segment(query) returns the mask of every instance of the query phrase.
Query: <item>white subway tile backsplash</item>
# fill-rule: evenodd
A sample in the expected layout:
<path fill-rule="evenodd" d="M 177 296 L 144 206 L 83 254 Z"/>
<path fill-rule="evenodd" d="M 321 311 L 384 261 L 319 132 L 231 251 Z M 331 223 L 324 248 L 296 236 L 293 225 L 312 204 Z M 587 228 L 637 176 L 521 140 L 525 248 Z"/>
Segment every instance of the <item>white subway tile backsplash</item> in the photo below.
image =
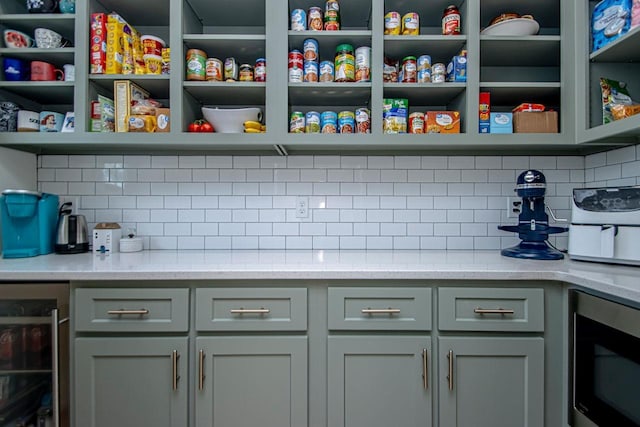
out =
<path fill-rule="evenodd" d="M 170 182 L 192 182 L 192 169 L 165 169 L 165 181 Z"/>
<path fill-rule="evenodd" d="M 384 182 L 404 183 L 408 182 L 408 170 L 381 170 L 381 181 Z"/>
<path fill-rule="evenodd" d="M 130 182 L 124 182 L 122 185 L 122 191 L 123 195 L 150 195 L 150 183 Z"/>
<path fill-rule="evenodd" d="M 110 169 L 109 180 L 116 182 L 125 182 L 123 181 L 132 182 L 137 182 L 138 180 L 137 173 L 137 169 Z"/>
<path fill-rule="evenodd" d="M 229 234 L 227 233 L 219 233 L 219 224 L 216 222 L 209 222 L 201 223 L 195 222 L 191 224 L 191 234 L 194 235 L 212 236 L 216 236 L 220 234 Z"/>
<path fill-rule="evenodd" d="M 434 178 L 434 182 L 439 183 L 448 183 L 461 182 L 461 170 L 435 170 Z"/>
<path fill-rule="evenodd" d="M 312 156 L 298 155 L 300 156 L 291 156 L 287 157 L 287 167 L 291 168 L 304 169 L 314 168 L 314 157 Z"/>
<path fill-rule="evenodd" d="M 231 238 L 224 236 L 205 236 L 205 249 L 210 250 L 227 250 L 231 249 Z"/>
<path fill-rule="evenodd" d="M 502 156 L 479 156 L 475 158 L 475 165 L 476 169 L 481 170 L 485 170 L 502 169 Z"/>
<path fill-rule="evenodd" d="M 517 170 L 506 170 L 500 169 L 498 170 L 489 170 L 488 181 L 494 183 L 509 183 L 514 186 L 516 181 L 516 176 L 521 173 Z"/>
<path fill-rule="evenodd" d="M 55 169 L 55 181 L 68 181 L 66 182 L 81 181 L 82 179 L 82 169 L 74 169 L 68 168 L 66 169 Z"/>
<path fill-rule="evenodd" d="M 430 223 L 439 223 L 447 221 L 447 210 L 432 210 L 426 209 L 428 210 L 421 210 L 420 215 L 420 221 Z"/>
<path fill-rule="evenodd" d="M 167 236 L 191 236 L 191 224 L 187 223 L 164 223 L 164 234 Z"/>
<path fill-rule="evenodd" d="M 147 209 L 123 209 L 122 214 L 122 221 L 129 223 L 150 222 L 150 211 Z"/>
<path fill-rule="evenodd" d="M 313 241 L 312 237 L 304 236 L 285 236 L 285 249 L 295 250 L 296 249 L 309 249 L 312 247 Z"/>
<path fill-rule="evenodd" d="M 109 181 L 110 174 L 109 169 L 82 169 L 82 181 L 86 182 L 90 181 L 97 182 L 105 182 Z"/>
<path fill-rule="evenodd" d="M 395 223 L 408 223 L 420 221 L 420 210 L 409 210 L 401 209 L 399 210 L 394 210 L 393 219 Z"/>
<path fill-rule="evenodd" d="M 363 169 L 367 168 L 367 162 L 368 160 L 366 156 L 342 156 L 341 161 L 340 168 L 345 169 Z"/>
<path fill-rule="evenodd" d="M 366 249 L 366 237 L 348 236 L 340 236 L 340 249 L 347 250 Z"/>
<path fill-rule="evenodd" d="M 259 210 L 259 222 L 264 223 L 282 222 L 285 221 L 286 215 L 286 211 L 283 209 L 265 209 L 263 208 Z"/>
<path fill-rule="evenodd" d="M 164 207 L 167 209 L 187 209 L 191 207 L 192 198 L 188 196 L 165 196 Z"/>
<path fill-rule="evenodd" d="M 595 167 L 595 181 L 602 181 L 609 180 L 618 179 L 622 177 L 622 173 L 621 164 L 613 165 L 599 167 Z"/>
<path fill-rule="evenodd" d="M 256 236 L 231 236 L 231 249 L 238 250 L 256 249 L 256 248 L 260 249 L 259 244 L 259 238 Z"/>
<path fill-rule="evenodd" d="M 94 155 L 69 155 L 68 158 L 68 167 L 73 168 L 95 168 L 96 162 Z"/>
<path fill-rule="evenodd" d="M 327 172 L 327 182 L 354 182 L 354 173 L 353 169 L 329 169 Z"/>
<path fill-rule="evenodd" d="M 178 187 L 178 194 L 184 196 L 201 196 L 205 195 L 205 183 L 188 183 L 181 182 L 177 183 Z"/>
<path fill-rule="evenodd" d="M 68 185 L 68 191 L 70 195 L 78 196 L 81 195 L 96 195 L 95 188 L 95 183 L 91 182 L 70 182 Z"/>
<path fill-rule="evenodd" d="M 469 183 L 448 183 L 447 186 L 447 191 L 449 195 L 466 196 L 470 196 L 475 194 L 474 192 L 475 190 L 474 185 Z"/>
<path fill-rule="evenodd" d="M 381 182 L 381 170 L 374 170 L 369 169 L 365 170 L 354 170 L 354 182 L 359 183 L 377 182 Z"/>
<path fill-rule="evenodd" d="M 366 210 L 340 209 L 340 222 L 355 223 L 366 222 Z"/>
<path fill-rule="evenodd" d="M 471 156 L 452 156 L 448 158 L 448 166 L 447 164 L 448 169 L 475 169 L 475 157 Z"/>
<path fill-rule="evenodd" d="M 218 229 L 219 235 L 237 236 L 241 236 L 245 235 L 245 223 L 220 223 Z"/>
<path fill-rule="evenodd" d="M 273 235 L 273 224 L 269 223 L 263 223 L 254 222 L 248 223 L 246 225 L 245 231 L 247 235 L 268 236 Z"/>
<path fill-rule="evenodd" d="M 251 168 L 253 169 L 260 168 L 260 156 L 233 156 L 233 169 L 246 169 Z"/>
<path fill-rule="evenodd" d="M 447 196 L 448 197 L 434 197 L 434 209 L 460 209 L 460 205 L 461 201 L 460 197 L 454 197 L 456 196 L 451 197 Z"/>
<path fill-rule="evenodd" d="M 165 196 L 170 195 L 178 195 L 178 183 L 151 182 L 151 195 L 161 195 Z"/>
<path fill-rule="evenodd" d="M 312 193 L 315 195 L 322 195 L 322 193 L 319 194 L 314 191 L 315 184 L 306 183 L 286 182 L 286 194 L 289 195 L 299 196 L 300 195 L 311 195 Z M 330 192 L 329 194 L 338 194 L 336 193 Z M 323 184 L 316 184 L 318 185 L 325 185 Z M 333 184 L 327 184 L 331 186 Z"/>
<path fill-rule="evenodd" d="M 162 208 L 164 207 L 164 197 L 160 196 L 137 196 L 137 208 L 141 209 Z"/>
<path fill-rule="evenodd" d="M 426 250 L 430 250 L 447 249 L 447 241 L 446 237 L 426 236 L 428 237 L 420 237 L 420 249 Z"/>
<path fill-rule="evenodd" d="M 259 249 L 272 250 L 282 250 L 286 249 L 286 238 L 281 236 L 260 236 L 258 240 L 259 243 L 258 246 Z"/>
<path fill-rule="evenodd" d="M 69 156 L 63 155 L 44 155 L 40 156 L 40 163 L 42 168 L 64 168 L 69 167 Z"/>
<path fill-rule="evenodd" d="M 149 249 L 154 250 L 177 250 L 177 237 L 169 237 L 151 236 L 149 240 Z"/>
<path fill-rule="evenodd" d="M 376 236 L 380 235 L 380 223 L 353 222 L 353 235 L 358 236 Z M 302 229 L 301 230 L 301 234 L 303 234 Z"/>
<path fill-rule="evenodd" d="M 522 171 L 530 168 L 530 158 L 526 156 L 502 156 L 502 169 L 513 169 L 519 172 L 518 174 Z"/>
<path fill-rule="evenodd" d="M 135 168 L 139 169 L 143 168 L 147 169 L 151 167 L 151 156 L 145 155 L 125 155 L 123 159 L 124 163 L 124 168 Z M 94 161 L 95 165 L 95 158 Z M 91 166 L 94 167 L 96 166 Z"/>
<path fill-rule="evenodd" d="M 99 182 L 95 184 L 96 191 L 96 195 L 110 195 L 114 196 L 123 194 L 123 184 L 116 182 L 109 182 L 107 183 Z"/>
<path fill-rule="evenodd" d="M 138 235 L 143 236 L 164 236 L 164 223 L 154 223 L 148 222 L 150 223 L 138 223 L 137 227 L 137 231 Z"/>
<path fill-rule="evenodd" d="M 414 182 L 423 183 L 421 182 L 429 183 L 434 182 L 435 178 L 435 170 L 408 170 L 407 182 Z"/>
<path fill-rule="evenodd" d="M 394 159 L 394 169 L 421 169 L 421 158 L 417 156 L 396 156 Z"/>
<path fill-rule="evenodd" d="M 368 156 L 367 161 L 368 169 L 394 169 L 394 156 Z"/>
<path fill-rule="evenodd" d="M 447 239 L 447 248 L 454 250 L 460 250 L 469 248 L 473 248 L 474 242 L 473 237 L 462 237 L 448 236 Z"/>
<path fill-rule="evenodd" d="M 99 209 L 94 211 L 95 215 L 94 216 L 94 220 L 97 224 L 97 222 L 122 222 L 123 220 L 122 209 Z"/>
<path fill-rule="evenodd" d="M 465 183 L 483 183 L 488 182 L 488 170 L 461 170 L 461 181 Z"/>
<path fill-rule="evenodd" d="M 392 223 L 380 223 L 380 234 L 383 236 L 407 236 L 407 224 L 401 223 Z"/>
<path fill-rule="evenodd" d="M 313 236 L 312 245 L 312 249 L 324 249 L 328 250 L 333 249 L 340 249 L 340 241 L 339 237 L 331 236 Z"/>
<path fill-rule="evenodd" d="M 177 210 L 169 209 L 152 209 L 150 212 L 151 217 L 150 218 L 150 222 L 177 222 Z"/>
<path fill-rule="evenodd" d="M 205 211 L 202 209 L 185 209 L 183 210 L 178 210 L 178 221 L 184 223 L 205 222 Z"/>
<path fill-rule="evenodd" d="M 434 183 L 432 184 L 421 184 L 421 195 L 426 196 L 436 196 L 447 195 L 447 183 Z"/>
<path fill-rule="evenodd" d="M 640 161 L 629 161 L 631 162 L 621 164 L 621 178 L 636 177 L 640 177 Z"/>
<path fill-rule="evenodd" d="M 474 215 L 472 210 L 447 210 L 447 221 L 452 222 L 472 222 L 474 219 Z"/>
<path fill-rule="evenodd" d="M 257 222 L 259 217 L 259 211 L 255 209 L 233 209 L 232 212 L 232 222 L 239 222 L 246 223 Z"/>
<path fill-rule="evenodd" d="M 313 222 L 340 222 L 340 210 L 336 209 L 315 209 L 310 213 L 312 214 Z"/>
<path fill-rule="evenodd" d="M 124 156 L 120 155 L 97 155 L 96 158 L 96 167 L 99 168 L 108 168 L 106 169 L 123 168 L 124 166 Z"/>
<path fill-rule="evenodd" d="M 205 158 L 206 168 L 210 168 L 227 169 L 233 167 L 233 160 L 232 156 L 206 156 Z"/>
<path fill-rule="evenodd" d="M 393 221 L 393 210 L 367 210 L 367 222 L 385 223 L 389 223 Z"/>
<path fill-rule="evenodd" d="M 138 181 L 143 182 L 164 182 L 165 178 L 165 173 L 164 169 L 138 169 Z"/>
<path fill-rule="evenodd" d="M 195 169 L 198 168 L 206 168 L 206 162 L 204 156 L 178 156 L 178 167 L 181 168 Z"/>

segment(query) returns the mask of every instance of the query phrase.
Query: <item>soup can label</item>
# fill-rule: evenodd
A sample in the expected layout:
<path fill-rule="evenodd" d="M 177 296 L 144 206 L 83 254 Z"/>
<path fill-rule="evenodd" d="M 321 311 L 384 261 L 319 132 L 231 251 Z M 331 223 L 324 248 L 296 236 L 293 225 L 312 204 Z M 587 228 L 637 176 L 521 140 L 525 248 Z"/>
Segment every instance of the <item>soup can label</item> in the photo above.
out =
<path fill-rule="evenodd" d="M 417 68 L 416 61 L 415 57 L 408 57 L 403 60 L 401 72 L 401 76 L 400 81 L 403 83 L 416 83 L 417 79 Z"/>
<path fill-rule="evenodd" d="M 242 81 L 253 81 L 254 77 L 254 73 L 253 68 L 251 65 L 247 64 L 241 64 L 239 68 L 239 80 Z"/>
<path fill-rule="evenodd" d="M 206 61 L 206 80 L 219 81 L 223 81 L 223 64 L 221 60 L 217 58 L 208 58 Z"/>
<path fill-rule="evenodd" d="M 334 63 L 331 61 L 321 61 L 319 68 L 319 82 L 334 82 Z"/>
<path fill-rule="evenodd" d="M 424 113 L 418 112 L 414 112 L 409 115 L 408 133 L 413 134 L 423 134 L 424 132 L 425 121 L 425 117 Z"/>
<path fill-rule="evenodd" d="M 371 81 L 370 65 L 371 47 L 364 46 L 358 47 L 355 51 L 355 82 L 366 82 Z"/>
<path fill-rule="evenodd" d="M 303 82 L 318 82 L 318 65 L 317 61 L 312 61 L 304 60 L 304 65 Z"/>
<path fill-rule="evenodd" d="M 257 58 L 256 61 L 254 71 L 254 80 L 257 82 L 266 82 L 266 60 L 263 58 Z"/>
<path fill-rule="evenodd" d="M 320 133 L 321 129 L 321 125 L 320 114 L 315 111 L 308 111 L 305 116 L 305 133 Z"/>
<path fill-rule="evenodd" d="M 353 111 L 341 111 L 338 115 L 338 132 L 346 134 L 354 133 L 355 129 L 355 115 Z"/>
<path fill-rule="evenodd" d="M 444 63 L 436 63 L 432 65 L 432 74 L 445 74 L 446 72 L 446 67 Z"/>
<path fill-rule="evenodd" d="M 417 62 L 417 69 L 420 70 L 427 69 L 431 69 L 432 60 L 430 55 L 422 55 L 418 57 Z"/>
<path fill-rule="evenodd" d="M 402 35 L 419 35 L 419 14 L 411 12 L 404 15 L 402 19 Z"/>
<path fill-rule="evenodd" d="M 332 111 L 326 111 L 321 113 L 321 133 L 330 133 L 334 134 L 337 133 L 337 122 L 338 118 L 336 113 Z"/>
<path fill-rule="evenodd" d="M 369 109 L 365 108 L 358 108 L 355 112 L 355 117 L 356 133 L 371 133 L 370 113 Z"/>
<path fill-rule="evenodd" d="M 446 79 L 445 74 L 432 74 L 431 78 L 431 82 L 434 83 L 444 83 Z"/>
<path fill-rule="evenodd" d="M 307 17 L 306 12 L 302 9 L 294 9 L 291 13 L 291 31 L 305 31 L 307 28 Z"/>
<path fill-rule="evenodd" d="M 308 30 L 313 31 L 322 31 L 324 27 L 323 18 L 323 10 L 319 7 L 310 7 L 308 13 Z"/>
<path fill-rule="evenodd" d="M 384 17 L 384 35 L 399 35 L 401 31 L 401 18 L 399 12 L 392 11 L 387 13 Z"/>
<path fill-rule="evenodd" d="M 304 113 L 297 111 L 293 111 L 290 116 L 289 133 L 305 133 L 305 117 Z"/>
<path fill-rule="evenodd" d="M 340 22 L 339 11 L 332 9 L 330 10 L 326 10 L 324 16 L 324 31 L 335 31 L 340 30 Z"/>
<path fill-rule="evenodd" d="M 304 40 L 303 45 L 303 54 L 304 60 L 318 61 L 319 59 L 318 47 L 318 43 L 316 39 L 310 38 Z"/>
<path fill-rule="evenodd" d="M 424 69 L 420 70 L 420 68 L 417 73 L 417 82 L 420 83 L 427 83 L 431 82 L 431 70 L 429 69 Z"/>
<path fill-rule="evenodd" d="M 302 53 L 298 50 L 294 50 L 289 53 L 288 63 L 289 77 L 289 83 L 299 83 L 303 82 L 303 76 L 304 72 L 303 67 L 303 57 Z"/>

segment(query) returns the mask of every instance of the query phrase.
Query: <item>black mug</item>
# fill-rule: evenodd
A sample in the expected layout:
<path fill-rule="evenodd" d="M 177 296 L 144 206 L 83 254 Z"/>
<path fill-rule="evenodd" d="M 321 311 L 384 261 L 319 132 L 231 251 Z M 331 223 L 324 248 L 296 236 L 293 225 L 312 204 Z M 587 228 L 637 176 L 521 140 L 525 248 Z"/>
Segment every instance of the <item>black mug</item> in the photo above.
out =
<path fill-rule="evenodd" d="M 58 6 L 59 0 L 26 0 L 26 7 L 30 13 L 53 13 L 58 10 Z"/>

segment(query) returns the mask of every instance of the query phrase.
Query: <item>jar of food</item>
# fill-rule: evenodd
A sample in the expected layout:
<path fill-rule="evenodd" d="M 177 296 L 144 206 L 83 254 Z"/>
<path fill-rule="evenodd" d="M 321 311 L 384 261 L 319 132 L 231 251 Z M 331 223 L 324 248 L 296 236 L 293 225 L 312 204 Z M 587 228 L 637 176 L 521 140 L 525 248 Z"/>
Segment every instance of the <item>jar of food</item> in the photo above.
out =
<path fill-rule="evenodd" d="M 341 44 L 336 47 L 335 64 L 335 82 L 355 82 L 355 62 L 353 46 L 349 44 Z"/>
<path fill-rule="evenodd" d="M 384 17 L 384 35 L 400 35 L 401 31 L 401 18 L 399 13 L 395 11 L 392 11 L 387 13 Z"/>
<path fill-rule="evenodd" d="M 254 81 L 259 82 L 266 82 L 266 62 L 265 58 L 257 58 L 256 61 L 254 69 Z"/>
<path fill-rule="evenodd" d="M 224 81 L 237 81 L 239 77 L 239 72 L 237 62 L 235 58 L 231 57 L 225 59 L 224 64 Z"/>
<path fill-rule="evenodd" d="M 186 80 L 194 80 L 201 81 L 206 79 L 206 54 L 204 51 L 197 49 L 188 49 L 186 55 Z"/>
<path fill-rule="evenodd" d="M 400 82 L 405 83 L 417 83 L 417 64 L 415 56 L 407 56 L 402 60 L 401 78 Z"/>
<path fill-rule="evenodd" d="M 424 132 L 425 118 L 425 114 L 421 112 L 414 112 L 409 115 L 408 133 L 413 134 L 423 134 Z"/>
<path fill-rule="evenodd" d="M 442 23 L 442 35 L 457 35 L 461 33 L 461 18 L 459 10 L 457 6 L 453 5 L 449 5 L 443 12 Z"/>
<path fill-rule="evenodd" d="M 241 64 L 239 68 L 239 81 L 249 81 L 249 82 L 254 80 L 254 72 L 253 67 L 249 64 Z"/>
<path fill-rule="evenodd" d="M 208 58 L 206 61 L 206 80 L 217 81 L 223 81 L 223 64 L 221 60 L 217 58 Z"/>

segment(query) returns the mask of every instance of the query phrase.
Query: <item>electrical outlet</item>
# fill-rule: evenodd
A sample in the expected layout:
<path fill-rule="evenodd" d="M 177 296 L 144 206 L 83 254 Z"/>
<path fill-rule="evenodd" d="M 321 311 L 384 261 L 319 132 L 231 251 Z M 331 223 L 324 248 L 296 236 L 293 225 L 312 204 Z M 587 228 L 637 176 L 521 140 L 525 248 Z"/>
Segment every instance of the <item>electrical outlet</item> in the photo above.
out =
<path fill-rule="evenodd" d="M 509 196 L 511 197 L 507 197 L 507 218 L 517 218 L 521 211 L 521 208 L 522 202 L 521 198 L 513 196 Z"/>
<path fill-rule="evenodd" d="M 295 214 L 296 218 L 307 218 L 309 213 L 308 210 L 308 197 L 298 196 L 296 199 L 296 210 Z"/>

